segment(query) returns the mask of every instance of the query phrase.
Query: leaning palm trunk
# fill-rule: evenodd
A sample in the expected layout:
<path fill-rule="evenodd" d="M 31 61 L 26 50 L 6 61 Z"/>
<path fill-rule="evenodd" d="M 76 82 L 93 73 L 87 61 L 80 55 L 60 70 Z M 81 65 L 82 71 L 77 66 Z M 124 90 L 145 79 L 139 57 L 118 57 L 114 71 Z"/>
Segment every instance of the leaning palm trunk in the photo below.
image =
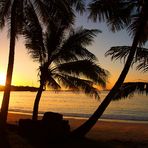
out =
<path fill-rule="evenodd" d="M 13 3 L 15 4 L 12 6 L 11 16 L 14 16 L 13 17 L 13 18 L 11 17 L 11 24 L 10 37 L 10 45 L 9 58 L 7 71 L 6 80 L 5 88 L 3 98 L 1 110 L 0 119 L 0 124 L 4 126 L 6 125 L 8 111 L 9 101 L 10 96 L 11 84 L 12 78 L 13 68 L 14 62 L 15 48 L 15 44 L 16 30 L 15 25 L 16 27 L 15 22 L 16 24 L 15 19 L 15 10 L 16 6 L 15 5 L 17 3 Z"/>
<path fill-rule="evenodd" d="M 118 79 L 112 89 L 100 105 L 91 117 L 83 124 L 75 130 L 72 132 L 72 136 L 80 137 L 84 137 L 91 129 L 95 124 L 104 112 L 105 110 L 108 106 L 112 100 L 115 95 L 118 91 L 124 81 L 132 63 L 134 56 L 136 52 L 136 49 L 139 43 L 140 37 L 142 36 L 141 31 L 141 30 L 145 25 L 147 23 L 146 19 L 148 15 L 147 9 L 148 3 L 147 3 L 145 7 L 143 7 L 142 11 L 145 14 L 144 17 L 142 12 L 141 15 L 141 19 L 142 18 L 139 26 L 133 40 L 133 44 L 132 44 L 130 52 L 124 67 Z"/>
<path fill-rule="evenodd" d="M 36 96 L 34 104 L 33 111 L 32 120 L 37 120 L 38 118 L 38 111 L 40 99 L 43 91 L 44 83 L 41 83 Z"/>
<path fill-rule="evenodd" d="M 116 83 L 112 89 L 100 105 L 91 117 L 83 124 L 75 130 L 72 132 L 72 136 L 81 137 L 85 136 L 91 129 L 104 112 L 105 110 L 108 106 L 114 96 L 124 81 L 125 78 L 127 74 L 129 69 L 132 62 L 133 57 L 134 57 L 135 52 L 134 48 L 135 50 L 137 45 L 136 42 L 134 46 L 133 46 L 131 51 L 128 57 L 128 59 L 120 76 Z"/>

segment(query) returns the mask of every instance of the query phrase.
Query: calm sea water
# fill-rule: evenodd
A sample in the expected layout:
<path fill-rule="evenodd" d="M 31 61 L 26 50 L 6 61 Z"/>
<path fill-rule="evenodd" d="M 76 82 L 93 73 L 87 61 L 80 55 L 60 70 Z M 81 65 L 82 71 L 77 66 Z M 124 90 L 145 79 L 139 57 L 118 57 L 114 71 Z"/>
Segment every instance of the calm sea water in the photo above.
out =
<path fill-rule="evenodd" d="M 97 108 L 101 102 L 103 98 L 107 95 L 108 91 L 102 91 L 100 96 L 101 98 L 100 100 L 96 100 L 96 99 L 89 97 L 82 93 L 75 93 L 68 91 L 64 91 L 56 93 L 51 91 L 44 91 L 41 100 L 39 108 L 39 113 L 42 114 L 47 111 L 49 111 L 58 112 L 63 114 L 66 116 L 80 117 L 84 117 L 88 118 Z M 129 99 L 125 99 L 118 101 L 113 101 L 109 106 L 105 112 L 102 117 L 102 119 L 125 120 L 144 121 L 148 121 L 148 96 L 136 94 L 135 96 Z M 26 113 L 31 114 L 32 112 L 33 105 L 34 99 L 36 95 L 36 92 L 11 92 L 11 96 L 9 108 L 9 112 L 10 111 L 22 113 Z M 0 105 L 2 100 L 3 92 L 0 92 Z"/>

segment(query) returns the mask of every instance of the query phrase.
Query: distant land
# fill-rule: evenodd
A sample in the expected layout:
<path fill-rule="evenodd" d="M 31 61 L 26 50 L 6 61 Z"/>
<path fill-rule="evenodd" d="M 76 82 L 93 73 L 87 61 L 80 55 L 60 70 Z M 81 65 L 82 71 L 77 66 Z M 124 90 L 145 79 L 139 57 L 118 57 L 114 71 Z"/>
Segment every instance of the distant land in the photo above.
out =
<path fill-rule="evenodd" d="M 37 87 L 23 86 L 13 86 L 12 84 L 11 89 L 11 91 L 37 91 L 39 89 Z M 6 86 L 0 85 L 0 91 L 4 91 L 4 87 Z"/>
<path fill-rule="evenodd" d="M 25 86 L 16 86 L 12 85 L 11 87 L 11 91 L 30 91 L 34 92 L 38 91 L 38 88 L 37 87 Z M 66 92 L 71 91 L 69 92 L 73 91 L 78 92 L 76 90 L 68 89 L 64 90 L 66 89 L 62 89 L 60 90 L 55 90 L 58 91 L 64 91 Z M 6 86 L 0 85 L 0 91 L 4 91 L 4 87 Z M 100 90 L 103 91 L 108 91 L 111 89 L 103 89 L 105 90 Z M 54 91 L 52 90 L 51 90 L 47 89 L 46 91 Z M 44 90 L 45 91 L 45 88 Z"/>

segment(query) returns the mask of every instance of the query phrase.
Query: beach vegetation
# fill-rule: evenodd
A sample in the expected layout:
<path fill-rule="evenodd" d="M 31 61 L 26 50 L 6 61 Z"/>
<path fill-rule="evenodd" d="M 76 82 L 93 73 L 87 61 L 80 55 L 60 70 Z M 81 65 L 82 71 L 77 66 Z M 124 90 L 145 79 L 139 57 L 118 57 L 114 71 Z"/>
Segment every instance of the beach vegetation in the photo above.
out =
<path fill-rule="evenodd" d="M 81 0 L 48 1 L 44 0 L 24 0 L 20 1 L 16 0 L 9 0 L 7 1 L 0 1 L 0 22 L 1 30 L 6 24 L 9 26 L 10 48 L 6 82 L 0 117 L 0 135 L 4 140 L 3 144 L 7 143 L 9 147 L 5 131 L 3 129 L 6 123 L 8 110 L 14 61 L 16 39 L 19 35 L 23 35 L 26 40 L 26 47 L 33 60 L 38 62 L 40 66 L 39 65 L 38 73 L 40 85 L 34 103 L 32 119 L 37 121 L 39 104 L 42 93 L 46 88 L 47 86 L 57 91 L 63 87 L 77 91 L 82 91 L 87 94 L 96 98 L 99 98 L 99 91 L 94 86 L 94 84 L 105 88 L 108 75 L 109 72 L 99 66 L 98 61 L 94 54 L 88 51 L 86 47 L 92 44 L 93 40 L 97 33 L 102 32 L 95 29 L 85 29 L 81 27 L 76 29 L 73 28 L 74 18 L 74 11 L 70 8 L 73 7 L 82 14 L 85 10 L 84 2 Z M 85 136 L 98 120 L 104 112 L 112 100 L 116 100 L 131 95 L 136 91 L 140 93 L 148 92 L 148 84 L 145 82 L 132 82 L 124 83 L 124 81 L 132 64 L 138 61 L 139 63 L 137 69 L 145 71 L 148 71 L 147 61 L 143 54 L 139 51 L 148 52 L 143 48 L 148 38 L 148 0 L 94 0 L 87 6 L 90 13 L 89 18 L 95 21 L 106 22 L 110 30 L 114 32 L 126 29 L 133 40 L 131 47 L 126 46 L 122 47 L 115 47 L 112 55 L 116 58 L 124 58 L 125 62 L 124 67 L 116 83 L 91 117 L 79 127 L 71 133 L 73 135 L 79 137 Z M 123 49 L 122 53 L 119 49 Z"/>
<path fill-rule="evenodd" d="M 47 18 L 48 18 L 46 14 L 47 6 L 45 10 L 45 8 L 43 10 L 43 6 L 45 7 L 45 5 L 46 4 L 40 1 L 36 1 L 22 0 L 23 1 L 15 0 L 10 0 L 6 1 L 2 0 L 0 2 L 0 26 L 2 30 L 6 25 L 8 28 L 8 32 L 10 40 L 9 51 L 8 65 L 7 70 L 5 88 L 2 102 L 0 119 L 0 123 L 4 125 L 6 124 L 7 116 L 8 111 L 10 94 L 11 88 L 11 84 L 13 71 L 15 51 L 15 46 L 16 40 L 21 33 L 23 29 L 24 15 L 25 15 L 23 10 L 29 5 L 31 5 L 36 9 L 38 9 L 38 11 L 36 11 L 36 15 L 40 16 L 41 19 L 45 21 L 45 20 L 47 21 L 46 17 Z"/>
<path fill-rule="evenodd" d="M 2 130 L 5 130 L 6 123 L 8 110 L 9 101 L 11 84 L 12 78 L 13 69 L 14 61 L 15 48 L 16 38 L 22 28 L 23 15 L 22 10 L 22 1 L 15 0 L 13 1 L 7 0 L 9 1 L 3 1 L 1 0 L 0 3 L 0 29 L 2 29 L 7 25 L 9 29 L 10 44 L 9 45 L 9 52 L 8 65 L 7 70 L 5 88 L 2 103 L 0 117 L 0 129 L 2 133 L 6 133 L 6 132 Z M 6 139 L 7 138 L 3 138 L 6 134 L 0 136 L 1 139 Z M 9 144 L 6 142 L 5 144 L 9 147 Z M 3 140 L 5 141 L 7 140 Z"/>
<path fill-rule="evenodd" d="M 132 65 L 136 64 L 136 70 L 139 70 L 143 72 L 147 72 L 148 70 L 148 49 L 143 47 L 137 47 L 136 52 L 133 58 Z M 125 62 L 130 51 L 131 47 L 129 46 L 114 46 L 116 47 L 111 47 L 111 49 L 106 52 L 105 55 L 106 56 L 110 56 L 110 57 L 112 61 L 115 60 L 113 61 L 119 60 Z"/>
<path fill-rule="evenodd" d="M 131 97 L 135 94 L 134 93 L 144 94 L 147 95 L 148 93 L 148 83 L 145 81 L 140 80 L 137 82 L 127 82 L 122 84 L 119 90 L 115 96 L 114 96 L 113 100 L 118 100 L 124 98 Z M 133 59 L 133 61 L 132 65 L 135 65 L 136 63 L 136 70 L 138 70 L 144 72 L 144 73 L 148 71 L 148 50 L 147 48 L 137 47 L 135 55 Z M 107 56 L 111 56 L 111 60 L 123 60 L 123 62 L 125 62 L 129 53 L 131 49 L 131 47 L 129 46 L 115 46 L 117 47 L 112 47 L 111 49 L 107 51 L 105 55 Z"/>
<path fill-rule="evenodd" d="M 85 9 L 85 5 L 84 1 L 80 0 L 74 0 L 76 1 L 70 0 L 66 0 L 58 1 L 52 0 L 48 1 L 44 0 L 20 0 L 22 1 L 16 0 L 1 0 L 0 3 L 0 29 L 3 29 L 5 26 L 8 27 L 8 34 L 10 39 L 9 52 L 8 64 L 6 76 L 6 80 L 4 93 L 2 102 L 0 119 L 0 123 L 4 125 L 6 124 L 7 116 L 8 111 L 10 94 L 11 88 L 11 84 L 13 71 L 15 54 L 15 48 L 16 40 L 21 33 L 22 35 L 23 26 L 25 23 L 27 17 L 24 17 L 28 14 L 26 14 L 26 10 L 28 6 L 33 8 L 34 12 L 36 15 L 44 25 L 45 27 L 48 23 L 49 19 L 50 19 L 49 14 L 55 14 L 57 11 L 61 13 L 67 11 L 70 15 L 70 7 L 75 7 L 78 12 L 82 13 Z M 67 18 L 65 18 L 65 21 L 70 20 Z M 30 15 L 32 14 L 29 11 Z"/>
<path fill-rule="evenodd" d="M 148 83 L 146 82 L 126 82 L 122 84 L 119 90 L 114 97 L 113 100 L 118 100 L 126 98 L 130 98 L 133 97 L 133 96 L 135 93 L 148 95 Z"/>
<path fill-rule="evenodd" d="M 101 31 L 94 29 L 90 30 L 88 29 L 84 29 L 81 27 L 74 30 L 70 23 L 66 25 L 64 20 L 60 20 L 58 16 L 56 17 L 54 16 L 50 21 L 49 25 L 45 33 L 42 32 L 40 24 L 38 20 L 33 20 L 31 16 L 30 24 L 32 26 L 25 28 L 24 34 L 26 39 L 26 46 L 30 54 L 34 60 L 39 62 L 40 66 L 38 70 L 39 70 L 39 78 L 40 86 L 38 90 L 34 104 L 32 120 L 37 120 L 39 103 L 43 91 L 47 86 L 55 90 L 59 90 L 63 87 L 70 89 L 77 92 L 80 91 L 84 91 L 84 93 L 94 96 L 95 98 L 99 98 L 99 93 L 98 89 L 94 87 L 94 84 L 99 85 L 105 88 L 108 72 L 102 68 L 97 64 L 98 60 L 97 60 L 96 56 L 87 50 L 86 46 L 91 45 L 96 34 Z M 36 31 L 40 28 L 40 39 L 36 34 Z M 37 45 L 36 40 L 38 43 Z M 34 34 L 34 36 L 31 35 Z"/>
<path fill-rule="evenodd" d="M 10 39 L 8 64 L 6 76 L 6 80 L 4 93 L 2 103 L 0 117 L 0 126 L 1 130 L 5 129 L 7 118 L 9 103 L 10 98 L 11 84 L 13 71 L 15 54 L 15 45 L 18 35 L 22 34 L 23 27 L 25 19 L 24 18 L 25 14 L 25 10 L 28 6 L 32 6 L 33 10 L 35 10 L 35 14 L 41 19 L 39 20 L 43 22 L 42 23 L 46 25 L 49 19 L 49 12 L 51 13 L 56 10 L 62 10 L 63 8 L 68 11 L 69 11 L 67 6 L 68 4 L 69 6 L 69 1 L 65 0 L 66 1 L 49 1 L 43 0 L 45 1 L 37 0 L 20 0 L 22 1 L 16 0 L 1 0 L 0 3 L 0 29 L 2 29 L 6 26 L 8 27 L 9 37 Z M 78 4 L 73 2 L 70 3 L 72 5 L 78 6 Z M 66 17 L 65 21 L 67 19 Z"/>
<path fill-rule="evenodd" d="M 147 34 L 148 26 L 148 10 L 147 12 L 148 5 L 148 1 L 146 0 L 118 0 L 114 1 L 106 0 L 95 0 L 89 4 L 90 18 L 95 21 L 97 20 L 106 22 L 109 27 L 113 32 L 118 31 L 124 29 L 124 28 L 128 30 L 129 34 L 132 38 L 133 40 L 130 51 L 129 53 L 123 69 L 120 75 L 115 84 L 112 88 L 111 90 L 102 102 L 97 109 L 87 121 L 75 130 L 73 131 L 73 135 L 77 136 L 82 137 L 88 133 L 90 129 L 91 129 L 101 116 L 104 112 L 114 97 L 121 87 L 132 64 L 134 56 L 137 50 L 136 50 L 138 46 L 143 47 L 145 44 L 148 38 L 148 32 Z"/>
<path fill-rule="evenodd" d="M 7 72 L 5 87 L 2 104 L 0 118 L 0 123 L 4 125 L 6 124 L 8 108 L 9 102 L 10 92 L 13 69 L 14 61 L 15 48 L 16 38 L 22 28 L 23 16 L 22 9 L 22 5 L 23 7 L 22 1 L 19 1 L 15 0 L 13 1 L 0 1 L 0 26 L 2 30 L 6 24 L 8 25 L 9 29 L 10 44 L 9 47 L 9 56 Z"/>

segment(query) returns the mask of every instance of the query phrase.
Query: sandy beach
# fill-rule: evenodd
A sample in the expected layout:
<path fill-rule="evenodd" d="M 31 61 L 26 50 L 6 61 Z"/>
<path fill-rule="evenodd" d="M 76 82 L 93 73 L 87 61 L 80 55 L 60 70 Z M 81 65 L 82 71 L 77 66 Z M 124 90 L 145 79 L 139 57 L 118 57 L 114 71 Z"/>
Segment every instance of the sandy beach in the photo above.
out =
<path fill-rule="evenodd" d="M 87 139 L 88 138 L 95 141 L 106 143 L 111 143 L 117 147 L 131 147 L 144 148 L 142 147 L 148 148 L 148 123 L 141 123 L 125 122 L 107 121 L 98 121 L 96 124 L 87 135 Z M 11 113 L 9 113 L 8 118 L 8 123 L 18 124 L 19 119 L 31 118 L 31 116 L 30 115 Z M 82 124 L 86 119 L 73 118 L 67 117 L 69 118 L 65 118 L 65 120 L 68 120 L 70 125 L 71 129 L 72 130 L 76 128 Z"/>

